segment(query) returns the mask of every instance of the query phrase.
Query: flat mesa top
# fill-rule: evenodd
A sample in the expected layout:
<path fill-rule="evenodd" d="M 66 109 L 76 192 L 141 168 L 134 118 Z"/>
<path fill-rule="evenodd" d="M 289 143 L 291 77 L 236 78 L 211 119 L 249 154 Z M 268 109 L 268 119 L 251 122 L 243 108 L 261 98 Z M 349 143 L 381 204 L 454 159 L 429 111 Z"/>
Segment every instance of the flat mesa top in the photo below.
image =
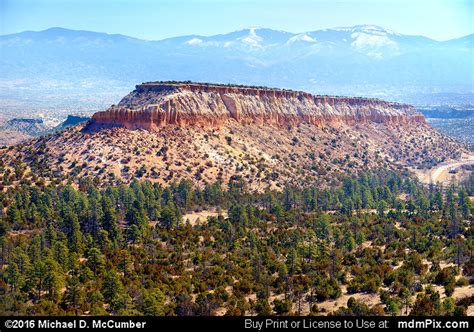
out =
<path fill-rule="evenodd" d="M 258 86 L 235 84 L 211 83 L 202 82 L 182 81 L 156 81 L 152 82 L 144 82 L 136 86 L 138 87 L 155 86 L 185 87 L 208 88 L 235 88 L 245 90 L 245 89 L 252 90 L 261 90 L 280 91 L 284 91 L 302 93 L 308 93 L 303 91 L 297 91 L 289 89 L 269 87 L 265 86 Z"/>
<path fill-rule="evenodd" d="M 275 92 L 283 96 L 299 96 L 321 98 L 338 99 L 343 100 L 365 102 L 363 101 L 374 102 L 380 102 L 385 104 L 403 106 L 411 106 L 403 103 L 385 101 L 377 98 L 360 97 L 352 96 L 320 95 L 304 91 L 279 88 L 262 86 L 258 86 L 235 84 L 226 84 L 201 82 L 183 81 L 155 81 L 153 82 L 146 82 L 136 85 L 136 89 L 138 92 L 150 90 L 186 89 L 196 91 L 231 91 L 247 93 L 264 92 Z"/>

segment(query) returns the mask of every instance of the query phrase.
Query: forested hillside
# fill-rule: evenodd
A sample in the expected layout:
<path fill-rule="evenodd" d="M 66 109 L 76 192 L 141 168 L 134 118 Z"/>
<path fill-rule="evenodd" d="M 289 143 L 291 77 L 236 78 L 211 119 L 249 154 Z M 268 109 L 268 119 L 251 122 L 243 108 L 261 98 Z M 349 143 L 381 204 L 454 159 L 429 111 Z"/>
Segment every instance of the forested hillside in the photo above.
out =
<path fill-rule="evenodd" d="M 282 192 L 248 193 L 244 180 L 234 176 L 226 186 L 216 182 L 197 189 L 188 180 L 165 187 L 145 181 L 98 189 L 94 183 L 86 178 L 77 186 L 50 183 L 6 185 L 0 195 L 1 212 L 0 235 L 1 249 L 0 314 L 5 315 L 276 315 L 299 314 L 324 315 L 464 315 L 472 309 L 472 292 L 466 292 L 473 274 L 472 204 L 468 197 L 473 195 L 474 180 L 453 188 L 425 188 L 406 175 L 383 171 L 361 173 L 357 178 L 344 178 L 340 186 L 324 189 L 310 187 L 302 189 L 287 187 Z M 190 221 L 186 215 L 196 211 L 216 211 L 206 220 Z"/>

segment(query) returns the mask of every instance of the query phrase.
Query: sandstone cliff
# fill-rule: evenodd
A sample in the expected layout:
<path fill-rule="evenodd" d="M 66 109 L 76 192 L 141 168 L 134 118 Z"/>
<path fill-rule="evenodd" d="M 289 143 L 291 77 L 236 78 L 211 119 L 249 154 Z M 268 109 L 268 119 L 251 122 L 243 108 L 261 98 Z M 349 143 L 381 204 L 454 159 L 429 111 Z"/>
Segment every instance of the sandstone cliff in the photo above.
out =
<path fill-rule="evenodd" d="M 156 82 L 137 85 L 135 90 L 125 97 L 119 103 L 102 112 L 97 112 L 92 118 L 90 126 L 117 126 L 132 129 L 141 129 L 156 130 L 167 125 L 217 127 L 232 119 L 242 124 L 251 124 L 284 126 L 289 124 L 308 123 L 321 127 L 326 125 L 349 124 L 369 122 L 393 124 L 425 123 L 424 117 L 409 105 L 364 98 L 325 96 L 316 96 L 305 92 L 267 88 L 193 83 Z"/>
<path fill-rule="evenodd" d="M 104 112 L 96 113 L 88 124 L 79 124 L 9 149 L 0 150 L 0 163 L 13 174 L 19 161 L 29 166 L 25 172 L 50 181 L 77 180 L 88 177 L 103 183 L 120 184 L 143 178 L 165 186 L 186 179 L 200 186 L 218 181 L 224 186 L 234 179 L 241 179 L 247 188 L 258 191 L 269 189 L 281 190 L 284 186 L 325 185 L 336 183 L 341 174 L 352 174 L 363 170 L 384 168 L 389 169 L 411 168 L 421 172 L 441 162 L 459 159 L 466 150 L 462 145 L 425 124 L 423 118 L 412 106 L 371 99 L 339 97 L 315 96 L 302 92 L 263 88 L 168 82 L 164 83 L 147 83 L 139 85 L 117 105 Z"/>

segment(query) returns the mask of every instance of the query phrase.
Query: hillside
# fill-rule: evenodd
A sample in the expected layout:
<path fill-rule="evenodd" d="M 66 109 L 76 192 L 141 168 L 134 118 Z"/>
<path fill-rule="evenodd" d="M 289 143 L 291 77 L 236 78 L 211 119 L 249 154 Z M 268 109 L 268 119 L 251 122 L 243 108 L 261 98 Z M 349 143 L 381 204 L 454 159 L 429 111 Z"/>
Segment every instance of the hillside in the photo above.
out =
<path fill-rule="evenodd" d="M 433 129 L 425 123 L 424 117 L 411 106 L 372 99 L 323 96 L 315 96 L 304 92 L 256 87 L 170 82 L 140 84 L 117 105 L 113 105 L 107 111 L 95 113 L 91 121 L 1 152 L 1 163 L 12 169 L 24 169 L 25 177 L 62 180 L 69 178 L 75 182 L 86 176 L 100 179 L 99 183 L 129 182 L 136 178 L 146 179 L 166 185 L 174 181 L 189 179 L 200 185 L 218 180 L 225 182 L 242 179 L 252 191 L 267 188 L 279 189 L 288 184 L 325 184 L 336 181 L 341 172 L 348 174 L 382 167 L 427 169 L 440 162 L 459 158 L 467 152 L 462 145 Z"/>

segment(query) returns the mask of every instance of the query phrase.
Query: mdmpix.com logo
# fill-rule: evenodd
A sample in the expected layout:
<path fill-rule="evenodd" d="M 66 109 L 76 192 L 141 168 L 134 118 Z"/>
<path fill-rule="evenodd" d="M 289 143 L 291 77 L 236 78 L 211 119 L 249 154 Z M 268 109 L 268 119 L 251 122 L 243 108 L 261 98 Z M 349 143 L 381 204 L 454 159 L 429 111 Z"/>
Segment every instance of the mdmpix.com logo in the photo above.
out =
<path fill-rule="evenodd" d="M 469 328 L 469 321 L 443 321 L 434 319 L 426 318 L 428 319 L 420 320 L 415 319 L 408 321 L 398 321 L 398 328 L 419 329 L 465 329 Z"/>

